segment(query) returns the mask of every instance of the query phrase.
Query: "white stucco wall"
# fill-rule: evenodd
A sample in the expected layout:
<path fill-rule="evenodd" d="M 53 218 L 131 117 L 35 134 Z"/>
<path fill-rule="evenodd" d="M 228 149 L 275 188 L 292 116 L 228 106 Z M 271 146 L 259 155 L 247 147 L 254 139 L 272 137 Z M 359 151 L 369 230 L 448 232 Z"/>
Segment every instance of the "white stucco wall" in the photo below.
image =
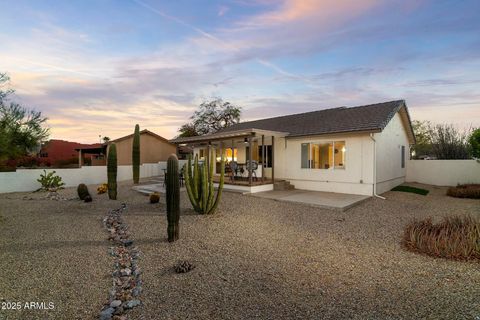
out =
<path fill-rule="evenodd" d="M 33 191 L 39 189 L 41 186 L 37 180 L 44 169 L 19 169 L 15 172 L 0 172 L 0 193 Z M 64 169 L 48 169 L 47 172 L 56 171 L 56 174 L 60 176 L 66 187 L 74 187 L 81 183 L 90 184 L 99 184 L 107 182 L 107 170 L 106 166 L 84 166 L 80 168 Z M 164 174 L 160 170 L 159 164 L 155 163 L 151 164 L 144 164 L 140 166 L 140 177 L 143 178 Z M 125 166 L 118 166 L 117 175 L 117 181 L 124 181 L 132 179 L 132 166 L 127 165 Z"/>
<path fill-rule="evenodd" d="M 356 135 L 340 135 L 329 137 L 311 137 L 292 139 L 287 139 L 286 146 L 284 138 L 279 138 L 275 145 L 275 178 L 288 180 L 298 189 L 345 193 L 350 193 L 368 195 L 372 195 L 373 185 L 373 142 L 367 134 L 362 135 L 358 134 Z M 346 145 L 345 164 L 345 169 L 301 169 L 301 147 L 302 143 L 326 143 L 332 141 L 345 141 Z"/>
<path fill-rule="evenodd" d="M 406 182 L 415 182 L 439 186 L 454 186 L 458 184 L 480 183 L 480 163 L 475 160 L 409 160 L 407 163 L 407 171 Z"/>
<path fill-rule="evenodd" d="M 399 114 L 397 113 L 387 125 L 381 133 L 375 133 L 374 137 L 376 141 L 376 149 L 377 165 L 376 170 L 377 194 L 383 193 L 404 182 L 406 174 L 406 163 L 409 158 L 409 143 L 407 134 L 403 123 Z M 401 146 L 405 146 L 405 167 L 401 168 Z"/>

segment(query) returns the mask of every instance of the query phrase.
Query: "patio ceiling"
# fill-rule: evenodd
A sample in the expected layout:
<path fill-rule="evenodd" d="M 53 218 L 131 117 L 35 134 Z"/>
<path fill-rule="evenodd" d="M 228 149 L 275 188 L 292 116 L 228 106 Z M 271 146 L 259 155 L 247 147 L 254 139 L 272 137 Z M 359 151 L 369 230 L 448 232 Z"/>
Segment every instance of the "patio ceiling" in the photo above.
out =
<path fill-rule="evenodd" d="M 272 131 L 256 129 L 251 128 L 253 129 L 249 129 L 234 131 L 218 133 L 206 135 L 190 137 L 178 138 L 170 140 L 171 143 L 180 144 L 204 143 L 214 141 L 229 141 L 235 139 L 243 138 L 248 137 L 255 137 L 260 138 L 263 134 L 263 136 L 267 136 L 284 137 L 289 134 L 285 132 Z"/>

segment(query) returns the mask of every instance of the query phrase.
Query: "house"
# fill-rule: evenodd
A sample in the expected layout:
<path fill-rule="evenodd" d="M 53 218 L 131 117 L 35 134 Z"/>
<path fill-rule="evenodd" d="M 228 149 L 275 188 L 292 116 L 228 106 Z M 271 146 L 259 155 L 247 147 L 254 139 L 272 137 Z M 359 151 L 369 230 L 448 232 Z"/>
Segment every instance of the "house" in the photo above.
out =
<path fill-rule="evenodd" d="M 209 135 L 174 139 L 170 141 L 180 145 L 188 145 L 194 148 L 194 152 L 202 160 L 207 158 L 209 147 L 215 150 L 217 163 L 221 158 L 221 149 L 229 166 L 235 169 L 227 181 L 231 185 L 225 187 L 250 192 L 264 191 L 273 189 L 273 184 L 282 180 L 287 181 L 298 189 L 369 195 L 380 194 L 404 182 L 406 174 L 406 161 L 409 156 L 409 146 L 416 142 L 405 100 L 400 100 L 354 107 L 343 107 L 270 118 L 240 123 Z M 249 159 L 253 159 L 251 170 L 249 164 Z M 217 175 L 220 170 L 217 164 Z"/>
<path fill-rule="evenodd" d="M 38 152 L 38 156 L 41 160 L 44 163 L 56 166 L 78 165 L 78 149 L 83 148 L 87 149 L 90 148 L 97 148 L 101 146 L 101 144 L 85 144 L 74 142 L 56 139 L 52 139 L 42 145 L 40 151 Z M 84 154 L 83 157 L 88 159 L 90 158 L 90 154 Z"/>
<path fill-rule="evenodd" d="M 148 130 L 145 129 L 140 132 L 140 164 L 149 163 L 156 163 L 167 160 L 172 153 L 176 153 L 176 145 L 171 143 L 166 139 Z M 87 153 L 94 154 L 92 161 L 92 165 L 106 165 L 106 156 L 108 153 L 108 149 L 111 144 L 115 142 L 117 153 L 117 165 L 132 165 L 132 156 L 133 134 L 132 134 L 110 141 L 95 148 L 79 148 L 80 154 Z"/>

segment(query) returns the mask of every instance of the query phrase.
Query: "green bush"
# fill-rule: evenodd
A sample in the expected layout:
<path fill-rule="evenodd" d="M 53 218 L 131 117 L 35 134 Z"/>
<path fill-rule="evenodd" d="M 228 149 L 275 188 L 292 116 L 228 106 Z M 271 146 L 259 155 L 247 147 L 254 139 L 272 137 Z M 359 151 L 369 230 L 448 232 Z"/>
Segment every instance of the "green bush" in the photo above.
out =
<path fill-rule="evenodd" d="M 480 199 L 480 184 L 466 184 L 462 185 L 459 185 L 455 187 L 450 187 L 447 191 L 447 195 L 452 197 L 463 198 Z"/>
<path fill-rule="evenodd" d="M 43 186 L 38 190 L 45 190 L 58 189 L 62 188 L 65 184 L 63 182 L 61 177 L 56 175 L 56 171 L 52 171 L 48 173 L 44 170 L 43 169 L 44 173 L 42 174 L 41 174 L 39 179 L 36 180 Z"/>
<path fill-rule="evenodd" d="M 424 220 L 415 220 L 408 224 L 405 230 L 404 235 L 403 243 L 406 248 L 413 251 L 427 254 L 433 256 L 445 258 L 466 260 L 471 259 L 480 259 L 480 222 L 470 216 L 465 215 L 446 217 L 439 223 L 433 224 L 431 217 Z"/>
<path fill-rule="evenodd" d="M 417 188 L 409 186 L 398 186 L 390 190 L 392 191 L 396 191 L 413 193 L 423 195 L 425 196 L 426 195 L 430 192 L 429 191 L 425 189 Z"/>

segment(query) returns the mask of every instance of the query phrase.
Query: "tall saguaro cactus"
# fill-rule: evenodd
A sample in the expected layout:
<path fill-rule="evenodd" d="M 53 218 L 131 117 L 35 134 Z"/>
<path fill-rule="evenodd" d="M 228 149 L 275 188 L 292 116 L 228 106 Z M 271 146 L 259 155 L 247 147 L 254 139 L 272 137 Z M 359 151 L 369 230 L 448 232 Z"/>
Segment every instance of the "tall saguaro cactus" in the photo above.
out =
<path fill-rule="evenodd" d="M 201 214 L 213 214 L 216 210 L 220 201 L 224 183 L 224 178 L 225 164 L 222 151 L 220 180 L 217 193 L 215 196 L 214 184 L 213 180 L 215 163 L 214 150 L 210 150 L 208 158 L 210 160 L 199 166 L 197 154 L 195 158 L 192 172 L 191 156 L 189 156 L 188 163 L 184 166 L 185 182 L 188 196 L 195 211 Z"/>
<path fill-rule="evenodd" d="M 132 151 L 132 160 L 133 176 L 133 180 L 134 184 L 138 184 L 139 182 L 140 168 L 140 129 L 138 124 L 136 124 L 133 138 Z"/>
<path fill-rule="evenodd" d="M 167 219 L 168 225 L 167 229 L 168 237 L 168 242 L 173 242 L 179 239 L 179 229 L 180 207 L 180 192 L 179 179 L 178 160 L 177 155 L 173 154 L 167 159 L 166 186 Z"/>
<path fill-rule="evenodd" d="M 110 145 L 108 153 L 107 166 L 108 188 L 108 193 L 109 199 L 114 200 L 118 199 L 117 198 L 117 157 L 116 146 L 114 143 Z"/>

